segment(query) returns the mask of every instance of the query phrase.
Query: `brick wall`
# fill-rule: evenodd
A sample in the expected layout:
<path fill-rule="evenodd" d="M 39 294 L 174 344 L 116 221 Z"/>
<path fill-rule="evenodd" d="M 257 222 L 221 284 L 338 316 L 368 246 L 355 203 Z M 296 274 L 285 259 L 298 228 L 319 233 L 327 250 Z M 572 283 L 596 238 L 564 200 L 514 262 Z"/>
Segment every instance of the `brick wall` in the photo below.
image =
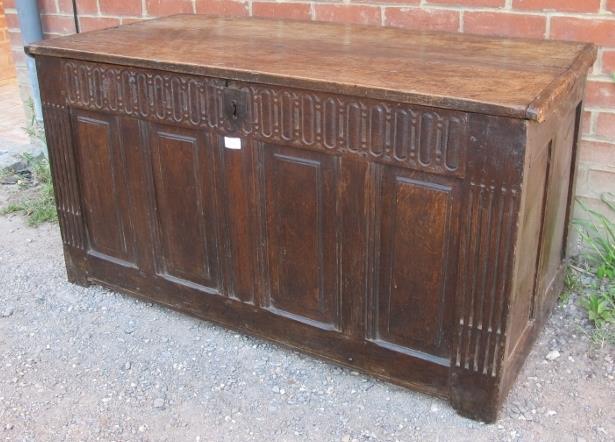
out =
<path fill-rule="evenodd" d="M 11 50 L 11 44 L 10 44 L 6 18 L 4 12 L 3 0 L 0 0 L 0 84 L 3 84 L 9 81 L 13 81 L 15 76 L 15 71 L 12 59 Z"/>
<path fill-rule="evenodd" d="M 505 36 L 591 41 L 599 45 L 598 59 L 590 74 L 585 103 L 584 123 L 577 191 L 590 205 L 595 205 L 597 197 L 604 191 L 615 191 L 615 81 L 610 77 L 615 70 L 615 0 L 375 0 L 313 1 L 207 0 L 77 0 L 81 30 L 85 31 L 127 23 L 144 18 L 179 13 L 195 13 L 236 16 L 258 16 L 357 23 Z M 66 34 L 74 32 L 71 0 L 39 0 L 45 34 L 49 36 Z M 23 80 L 23 56 L 14 0 L 5 0 L 6 15 L 15 58 Z"/>

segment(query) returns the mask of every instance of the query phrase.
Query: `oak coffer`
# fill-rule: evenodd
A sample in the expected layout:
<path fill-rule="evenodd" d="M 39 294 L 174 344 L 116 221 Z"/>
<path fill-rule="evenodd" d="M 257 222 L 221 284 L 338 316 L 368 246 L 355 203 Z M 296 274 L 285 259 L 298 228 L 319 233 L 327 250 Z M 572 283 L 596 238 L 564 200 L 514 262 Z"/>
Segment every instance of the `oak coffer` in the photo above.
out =
<path fill-rule="evenodd" d="M 361 26 L 254 19 L 230 19 L 185 15 L 165 18 L 49 40 L 26 47 L 36 57 L 46 132 L 69 281 L 83 285 L 94 283 L 151 300 L 250 334 L 257 335 L 418 390 L 449 398 L 462 415 L 492 422 L 562 287 L 585 79 L 596 53 L 591 44 L 495 38 Z"/>

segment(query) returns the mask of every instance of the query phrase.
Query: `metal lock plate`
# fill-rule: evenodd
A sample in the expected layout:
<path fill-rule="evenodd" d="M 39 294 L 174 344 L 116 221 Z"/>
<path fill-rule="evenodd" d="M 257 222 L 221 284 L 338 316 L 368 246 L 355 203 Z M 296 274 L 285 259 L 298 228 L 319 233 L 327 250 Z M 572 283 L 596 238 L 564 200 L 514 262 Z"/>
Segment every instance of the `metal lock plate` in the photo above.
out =
<path fill-rule="evenodd" d="M 238 128 L 245 118 L 247 114 L 247 92 L 240 89 L 229 86 L 224 89 L 223 94 L 223 108 L 225 119 L 233 130 Z"/>

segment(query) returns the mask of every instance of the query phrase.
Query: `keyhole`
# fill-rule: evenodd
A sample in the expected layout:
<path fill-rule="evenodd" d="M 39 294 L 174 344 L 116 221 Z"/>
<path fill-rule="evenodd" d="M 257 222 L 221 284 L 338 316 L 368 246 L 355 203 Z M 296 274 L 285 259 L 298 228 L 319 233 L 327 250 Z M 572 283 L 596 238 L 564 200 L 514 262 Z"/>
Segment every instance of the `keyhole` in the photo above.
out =
<path fill-rule="evenodd" d="M 236 101 L 232 101 L 232 106 L 233 110 L 232 115 L 233 119 L 237 119 L 238 117 L 238 112 L 237 105 Z"/>

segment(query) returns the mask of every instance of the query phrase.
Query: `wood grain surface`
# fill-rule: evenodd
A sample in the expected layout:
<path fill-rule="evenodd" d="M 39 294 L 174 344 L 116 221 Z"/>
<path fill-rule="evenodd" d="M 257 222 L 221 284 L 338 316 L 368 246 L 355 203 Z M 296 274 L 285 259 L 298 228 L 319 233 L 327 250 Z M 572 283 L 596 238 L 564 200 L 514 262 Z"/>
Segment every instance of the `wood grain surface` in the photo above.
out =
<path fill-rule="evenodd" d="M 435 33 L 367 26 L 245 18 L 216 18 L 193 15 L 177 15 L 113 28 L 46 40 L 27 47 L 27 53 L 162 69 L 177 72 L 296 87 L 349 95 L 361 95 L 371 98 L 542 121 L 545 115 L 585 72 L 595 59 L 595 48 L 592 44 L 488 37 L 446 33 Z"/>

